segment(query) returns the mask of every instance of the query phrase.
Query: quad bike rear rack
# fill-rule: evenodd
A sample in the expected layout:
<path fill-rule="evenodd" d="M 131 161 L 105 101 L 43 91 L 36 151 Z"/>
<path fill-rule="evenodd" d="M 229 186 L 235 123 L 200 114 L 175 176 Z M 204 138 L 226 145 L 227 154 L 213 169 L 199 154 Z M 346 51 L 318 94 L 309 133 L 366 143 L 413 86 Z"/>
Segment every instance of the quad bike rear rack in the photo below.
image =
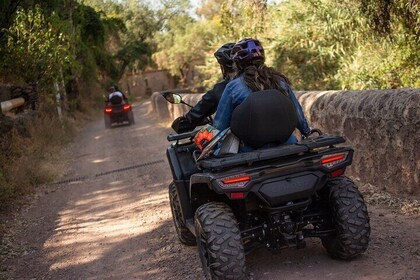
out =
<path fill-rule="evenodd" d="M 282 145 L 277 147 L 258 150 L 252 152 L 242 153 L 231 155 L 226 155 L 198 161 L 197 164 L 198 168 L 203 169 L 208 169 L 214 171 L 219 171 L 241 165 L 247 165 L 249 166 L 257 162 L 275 159 L 292 155 L 308 152 L 317 148 L 328 147 L 346 142 L 344 138 L 340 136 L 336 136 L 324 134 L 315 138 L 303 140 L 293 145 Z"/>

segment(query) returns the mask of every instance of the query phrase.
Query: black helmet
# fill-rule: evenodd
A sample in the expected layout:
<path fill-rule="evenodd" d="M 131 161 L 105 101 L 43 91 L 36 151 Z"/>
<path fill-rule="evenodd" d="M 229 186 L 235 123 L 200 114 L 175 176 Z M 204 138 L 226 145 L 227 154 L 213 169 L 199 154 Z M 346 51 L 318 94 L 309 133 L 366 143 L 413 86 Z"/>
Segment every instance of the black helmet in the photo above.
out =
<path fill-rule="evenodd" d="M 247 64 L 252 61 L 257 59 L 264 61 L 265 57 L 264 50 L 259 40 L 251 38 L 245 38 L 235 44 L 232 49 L 231 56 L 233 61 L 239 66 Z"/>
<path fill-rule="evenodd" d="M 226 43 L 215 52 L 214 55 L 216 58 L 219 64 L 220 64 L 228 68 L 232 68 L 233 62 L 233 61 L 230 55 L 232 48 L 235 44 L 236 43 Z"/>

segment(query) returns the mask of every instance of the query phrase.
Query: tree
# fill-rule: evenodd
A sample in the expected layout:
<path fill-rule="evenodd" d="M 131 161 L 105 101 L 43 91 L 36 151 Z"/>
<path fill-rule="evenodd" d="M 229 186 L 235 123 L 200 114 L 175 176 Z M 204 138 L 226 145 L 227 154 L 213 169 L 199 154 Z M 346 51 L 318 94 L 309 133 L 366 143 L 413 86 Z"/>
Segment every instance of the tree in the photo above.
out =
<path fill-rule="evenodd" d="M 267 12 L 267 0 L 229 0 L 222 3 L 221 8 L 221 16 L 220 21 L 225 30 L 225 34 L 229 37 L 235 38 L 236 41 L 246 37 L 250 37 L 259 38 L 265 29 L 265 25 Z"/>
<path fill-rule="evenodd" d="M 359 43 L 363 41 L 366 35 L 364 19 L 359 16 L 357 8 L 351 1 L 341 1 L 325 0 L 317 1 L 299 0 L 279 4 L 271 13 L 272 24 L 276 23 L 273 33 L 272 46 L 275 54 L 272 62 L 275 67 L 286 74 L 297 88 L 307 90 L 330 89 L 338 89 L 340 85 L 336 75 L 341 63 L 341 57 L 351 54 Z"/>
<path fill-rule="evenodd" d="M 91 0 L 86 0 L 84 3 L 91 5 L 100 15 L 105 28 L 106 52 L 112 55 L 107 58 L 112 58 L 113 64 L 105 64 L 114 69 L 110 73 L 112 79 L 118 81 L 127 69 L 134 70 L 144 70 L 149 63 L 153 47 L 151 40 L 153 34 L 161 28 L 162 23 L 157 16 L 157 12 L 151 10 L 147 4 L 141 1 L 131 0 L 119 3 L 113 1 Z M 108 60 L 104 57 L 103 61 Z"/>
<path fill-rule="evenodd" d="M 226 1 L 222 0 L 201 0 L 201 6 L 196 9 L 196 14 L 207 20 L 211 20 L 219 16 L 220 10 L 222 9 L 223 3 Z"/>
<path fill-rule="evenodd" d="M 69 49 L 69 36 L 61 31 L 57 26 L 60 23 L 66 25 L 53 12 L 50 17 L 44 15 L 40 7 L 36 6 L 34 9 L 26 11 L 21 8 L 17 10 L 14 23 L 4 32 L 7 36 L 7 42 L 2 51 L 4 59 L 1 64 L 1 73 L 21 77 L 26 83 L 35 82 L 47 83 L 54 80 L 61 71 L 62 63 L 72 63 L 75 59 Z"/>
<path fill-rule="evenodd" d="M 196 57 L 195 52 L 190 49 L 186 40 L 187 30 L 191 30 L 194 21 L 191 17 L 184 15 L 173 16 L 168 22 L 166 28 L 167 32 L 160 34 L 156 39 L 158 51 L 154 55 L 156 63 L 160 67 L 168 69 L 172 75 L 179 77 L 183 86 L 186 86 L 187 80 L 187 76 L 192 66 L 192 62 Z"/>

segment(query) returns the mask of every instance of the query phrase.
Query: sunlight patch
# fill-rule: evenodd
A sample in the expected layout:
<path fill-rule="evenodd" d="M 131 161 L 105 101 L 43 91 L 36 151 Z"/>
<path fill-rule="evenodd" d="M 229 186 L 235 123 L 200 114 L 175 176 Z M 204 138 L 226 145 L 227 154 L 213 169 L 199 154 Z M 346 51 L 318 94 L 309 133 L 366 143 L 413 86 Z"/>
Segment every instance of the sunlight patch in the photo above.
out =
<path fill-rule="evenodd" d="M 123 188 L 114 187 L 110 189 L 99 190 L 91 192 L 78 199 L 71 201 L 65 209 L 58 213 L 57 225 L 53 235 L 45 241 L 44 247 L 48 254 L 49 263 L 51 263 L 49 270 L 54 271 L 71 268 L 77 266 L 95 263 L 121 249 L 124 245 L 149 234 L 154 231 L 159 230 L 163 225 L 171 222 L 171 215 L 167 201 L 168 197 L 166 189 L 155 192 L 148 192 L 135 196 L 125 192 Z M 145 249 L 140 246 L 133 249 L 138 253 Z M 151 209 L 155 215 L 147 214 Z M 113 181 L 114 185 L 122 181 Z"/>
<path fill-rule="evenodd" d="M 142 130 L 148 129 L 152 127 L 151 125 L 146 125 L 148 126 L 144 126 L 139 128 L 133 129 L 137 131 Z"/>
<path fill-rule="evenodd" d="M 101 163 L 109 160 L 109 158 L 105 158 L 103 159 L 97 159 L 92 161 L 92 163 Z"/>

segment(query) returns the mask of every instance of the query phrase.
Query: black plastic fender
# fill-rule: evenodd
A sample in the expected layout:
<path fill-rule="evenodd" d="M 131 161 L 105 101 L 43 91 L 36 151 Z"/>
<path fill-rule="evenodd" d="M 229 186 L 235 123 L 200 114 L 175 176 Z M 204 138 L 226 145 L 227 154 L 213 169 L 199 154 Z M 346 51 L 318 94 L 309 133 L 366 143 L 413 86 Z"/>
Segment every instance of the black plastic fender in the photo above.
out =
<path fill-rule="evenodd" d="M 184 222 L 188 219 L 193 218 L 193 214 L 191 208 L 190 201 L 190 197 L 188 191 L 189 184 L 189 180 L 184 180 L 181 167 L 178 160 L 176 150 L 172 147 L 167 148 L 167 156 L 173 177 L 173 181 L 176 187 L 176 191 L 177 191 L 181 206 L 181 211 Z"/>

